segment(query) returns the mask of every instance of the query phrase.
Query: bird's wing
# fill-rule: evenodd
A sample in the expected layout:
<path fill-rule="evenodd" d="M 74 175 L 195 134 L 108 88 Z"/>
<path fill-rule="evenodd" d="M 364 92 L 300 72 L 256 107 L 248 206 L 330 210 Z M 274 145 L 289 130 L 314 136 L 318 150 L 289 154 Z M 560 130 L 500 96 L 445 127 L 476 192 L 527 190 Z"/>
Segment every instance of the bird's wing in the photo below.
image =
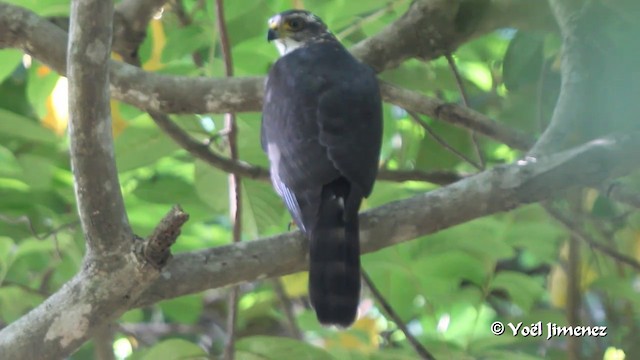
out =
<path fill-rule="evenodd" d="M 326 148 L 329 157 L 339 172 L 351 182 L 359 187 L 364 196 L 368 196 L 372 190 L 377 173 L 382 136 L 382 112 L 379 89 L 376 78 L 369 69 L 365 69 L 363 64 L 361 69 L 348 83 L 333 87 L 324 92 L 319 100 L 317 115 L 317 120 L 319 128 L 319 142 Z"/>
<path fill-rule="evenodd" d="M 306 79 L 289 71 L 282 71 L 276 64 L 270 73 L 265 89 L 265 103 L 263 109 L 262 136 L 262 145 L 270 159 L 273 185 L 281 196 L 299 227 L 304 228 L 311 224 L 316 215 L 323 185 L 328 183 L 341 175 L 328 157 L 326 148 L 319 141 L 319 130 L 316 118 L 318 92 L 316 86 L 289 86 L 291 82 Z"/>

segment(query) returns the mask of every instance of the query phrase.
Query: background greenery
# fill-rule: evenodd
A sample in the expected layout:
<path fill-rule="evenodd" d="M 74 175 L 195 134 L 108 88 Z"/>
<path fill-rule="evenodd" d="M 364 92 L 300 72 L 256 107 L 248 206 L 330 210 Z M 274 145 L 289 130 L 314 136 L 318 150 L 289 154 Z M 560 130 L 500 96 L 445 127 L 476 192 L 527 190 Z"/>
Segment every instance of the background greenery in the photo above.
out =
<path fill-rule="evenodd" d="M 387 299 L 420 341 L 440 359 L 480 358 L 501 359 L 565 358 L 566 338 L 494 336 L 490 331 L 492 321 L 533 323 L 539 321 L 566 324 L 567 286 L 566 262 L 569 233 L 536 204 L 507 213 L 480 219 L 436 234 L 363 256 L 363 265 Z M 44 65 L 15 50 L 1 50 L 0 59 L 0 327 L 17 319 L 73 277 L 82 261 L 85 243 L 78 224 L 68 152 L 65 80 Z M 162 133 L 145 113 L 128 105 L 112 101 L 117 164 L 128 214 L 136 234 L 147 235 L 172 204 L 179 202 L 191 217 L 173 250 L 179 252 L 229 244 L 231 236 L 227 174 L 194 159 Z M 416 355 L 394 323 L 385 317 L 368 292 L 364 291 L 360 318 L 349 331 L 320 328 L 306 300 L 306 274 L 294 274 L 277 281 L 265 280 L 241 286 L 237 356 L 241 359 L 413 359 Z M 560 41 L 556 34 L 520 32 L 506 28 L 465 44 L 454 55 L 472 108 L 524 132 L 537 135 L 549 119 L 558 92 Z M 226 289 L 216 289 L 129 311 L 115 328 L 114 348 L 119 358 L 140 359 L 199 358 L 206 348 L 215 354 L 222 350 L 227 308 Z M 583 339 L 583 352 L 601 360 L 640 353 L 637 342 L 639 297 L 637 273 L 584 246 L 580 262 L 584 325 L 608 325 L 607 337 Z M 181 0 L 190 24 L 177 16 L 175 1 L 151 25 L 140 53 L 146 70 L 169 74 L 218 77 L 225 75 L 211 1 Z M 438 144 L 400 108 L 385 104 L 385 130 L 382 161 L 388 169 L 448 170 L 465 175 L 477 170 Z M 267 18 L 302 1 L 229 0 L 225 8 L 236 76 L 265 75 L 278 53 L 265 39 Z M 323 18 L 348 47 L 371 35 L 402 15 L 411 3 L 406 0 L 332 1 L 306 0 L 303 5 Z M 621 251 L 640 260 L 640 223 L 636 215 L 609 201 L 594 190 L 585 190 L 580 198 L 592 232 L 610 240 Z M 290 218 L 268 183 L 244 179 L 243 239 L 247 241 L 286 230 Z M 461 102 L 459 89 L 446 58 L 425 63 L 413 59 L 381 75 L 381 79 L 451 102 Z M 259 144 L 260 113 L 242 113 L 238 115 L 240 157 L 249 163 L 268 166 Z M 226 152 L 226 142 L 215 134 L 224 127 L 223 115 L 175 115 L 174 119 L 200 139 L 213 138 L 215 149 Z M 412 181 L 402 183 L 378 182 L 364 209 L 437 188 L 433 184 Z M 437 133 L 470 158 L 475 157 L 467 131 L 425 118 Z M 69 0 L 10 1 L 48 17 L 68 17 Z M 502 144 L 481 138 L 480 146 L 489 166 L 513 161 L 522 155 Z M 283 312 L 283 298 L 289 299 L 304 341 L 292 339 L 291 326 Z M 93 359 L 93 344 L 86 344 L 72 359 Z"/>

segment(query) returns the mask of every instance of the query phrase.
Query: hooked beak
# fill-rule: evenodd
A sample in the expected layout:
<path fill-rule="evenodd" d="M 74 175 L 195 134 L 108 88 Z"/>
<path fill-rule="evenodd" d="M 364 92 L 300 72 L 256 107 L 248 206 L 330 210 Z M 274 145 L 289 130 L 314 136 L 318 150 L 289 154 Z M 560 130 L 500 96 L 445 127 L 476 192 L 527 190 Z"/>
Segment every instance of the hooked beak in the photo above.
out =
<path fill-rule="evenodd" d="M 270 42 L 279 38 L 280 36 L 279 32 L 281 21 L 281 17 L 279 14 L 270 18 L 268 22 L 268 26 L 269 28 L 267 36 L 267 41 Z"/>
<path fill-rule="evenodd" d="M 268 42 L 270 42 L 279 38 L 278 30 L 274 28 L 272 28 L 268 30 L 267 39 Z"/>

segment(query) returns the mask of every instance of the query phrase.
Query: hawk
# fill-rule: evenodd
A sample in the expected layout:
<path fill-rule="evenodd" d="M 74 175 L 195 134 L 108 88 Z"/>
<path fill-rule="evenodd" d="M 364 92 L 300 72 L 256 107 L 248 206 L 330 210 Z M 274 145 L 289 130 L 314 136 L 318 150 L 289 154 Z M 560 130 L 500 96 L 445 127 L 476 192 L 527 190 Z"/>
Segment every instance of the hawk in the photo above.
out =
<path fill-rule="evenodd" d="M 309 296 L 320 324 L 348 327 L 356 319 L 360 290 L 360 259 L 358 213 L 362 200 L 371 194 L 377 173 L 382 137 L 382 106 L 377 79 L 373 70 L 353 57 L 328 29 L 321 19 L 308 11 L 290 10 L 276 15 L 269 20 L 268 41 L 275 43 L 281 56 L 272 67 L 266 80 L 261 133 L 262 148 L 267 153 L 271 167 L 271 180 L 276 192 L 280 195 L 298 227 L 304 232 L 309 241 Z"/>

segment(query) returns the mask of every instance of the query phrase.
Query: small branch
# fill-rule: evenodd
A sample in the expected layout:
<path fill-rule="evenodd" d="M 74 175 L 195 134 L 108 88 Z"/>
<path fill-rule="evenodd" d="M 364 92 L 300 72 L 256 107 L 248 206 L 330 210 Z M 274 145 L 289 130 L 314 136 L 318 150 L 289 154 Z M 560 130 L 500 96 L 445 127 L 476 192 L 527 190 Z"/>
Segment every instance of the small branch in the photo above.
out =
<path fill-rule="evenodd" d="M 115 6 L 114 29 L 114 34 L 112 50 L 122 56 L 123 60 L 128 63 L 138 57 L 138 49 L 146 37 L 147 28 L 149 23 L 155 14 L 156 14 L 168 0 L 123 0 Z"/>
<path fill-rule="evenodd" d="M 144 241 L 138 241 L 136 248 L 137 255 L 141 257 L 142 263 L 148 263 L 158 270 L 163 268 L 171 257 L 170 247 L 173 245 L 180 234 L 181 227 L 188 221 L 189 215 L 183 211 L 180 206 L 174 205 L 155 228 L 153 233 Z"/>
<path fill-rule="evenodd" d="M 396 324 L 396 325 L 402 332 L 421 359 L 434 360 L 434 357 L 411 333 L 406 326 L 404 322 L 382 295 L 364 269 L 362 269 L 362 277 L 376 300 L 382 307 L 386 313 Z"/>
<path fill-rule="evenodd" d="M 601 191 L 608 197 L 612 199 L 630 206 L 640 209 L 640 194 L 627 186 L 616 182 L 614 182 L 605 187 L 601 187 Z"/>
<path fill-rule="evenodd" d="M 213 152 L 208 146 L 193 139 L 190 135 L 169 119 L 168 115 L 150 111 L 149 113 L 156 124 L 179 145 L 190 153 L 195 157 L 223 171 L 238 174 L 246 178 L 268 180 L 269 178 L 269 170 L 265 168 L 253 165 L 240 161 L 221 156 Z"/>
<path fill-rule="evenodd" d="M 578 226 L 578 225 L 567 216 L 555 208 L 547 204 L 542 203 L 543 208 L 557 221 L 573 234 L 577 238 L 591 247 L 620 262 L 630 266 L 640 272 L 640 263 L 632 257 L 625 255 L 595 239 Z"/>
<path fill-rule="evenodd" d="M 182 0 L 172 0 L 172 9 L 179 21 L 182 27 L 186 27 L 192 24 L 193 21 L 191 15 L 185 11 L 184 5 Z M 191 56 L 194 63 L 198 68 L 202 68 L 204 66 L 204 62 L 201 54 L 197 52 L 193 52 Z M 204 5 L 202 0 L 196 7 L 200 9 L 200 5 Z"/>
<path fill-rule="evenodd" d="M 444 121 L 461 128 L 470 129 L 509 146 L 516 149 L 523 150 L 528 150 L 533 143 L 532 138 L 525 134 L 518 132 L 503 125 L 482 114 L 471 109 L 454 104 L 446 103 L 438 99 L 425 96 L 417 92 L 398 87 L 380 80 L 381 91 L 384 100 L 412 112 L 427 115 L 434 119 Z"/>
<path fill-rule="evenodd" d="M 240 175 L 232 173 L 229 176 L 230 212 L 231 222 L 233 226 L 233 243 L 239 243 L 242 239 L 242 188 Z M 228 77 L 233 77 L 233 63 L 230 42 L 225 20 L 223 0 L 215 0 L 215 6 L 217 17 L 216 22 L 220 38 L 220 42 L 225 69 L 225 75 Z M 228 337 L 225 343 L 224 355 L 224 359 L 231 360 L 235 359 L 235 348 L 236 326 L 238 311 L 239 288 L 236 286 L 231 291 L 229 298 L 229 306 L 227 322 L 227 331 Z M 225 129 L 227 136 L 231 160 L 237 162 L 239 158 L 237 141 L 238 131 L 234 112 L 225 114 Z"/>
<path fill-rule="evenodd" d="M 450 68 L 453 74 L 463 103 L 466 108 L 470 108 L 470 104 L 467 92 L 455 61 L 451 53 L 446 53 L 445 56 L 448 62 Z M 481 170 L 484 170 L 486 166 L 485 162 L 485 158 L 481 150 L 478 142 L 477 135 L 476 131 L 472 130 L 468 130 L 470 138 L 472 144 Z"/>
<path fill-rule="evenodd" d="M 101 327 L 96 330 L 93 336 L 93 340 L 94 350 L 95 359 L 100 360 L 115 360 L 115 356 L 113 348 L 114 336 L 113 330 L 111 324 L 106 325 Z"/>
<path fill-rule="evenodd" d="M 269 169 L 246 163 L 240 160 L 235 160 L 216 154 L 209 146 L 194 139 L 177 125 L 166 115 L 154 112 L 148 112 L 156 124 L 179 145 L 195 157 L 220 170 L 256 180 L 269 181 Z M 459 180 L 464 177 L 456 173 L 445 171 L 437 171 L 427 172 L 415 170 L 381 170 L 378 174 L 378 179 L 393 182 L 416 181 L 425 181 L 440 185 L 445 185 Z"/>
<path fill-rule="evenodd" d="M 375 22 L 381 18 L 385 15 L 394 11 L 396 7 L 407 0 L 395 0 L 389 2 L 378 10 L 374 11 L 367 15 L 358 19 L 346 28 L 339 32 L 336 36 L 339 39 L 343 39 L 347 37 L 353 33 L 361 29 L 364 25 Z"/>
<path fill-rule="evenodd" d="M 40 236 L 36 231 L 30 218 L 24 215 L 14 218 L 1 214 L 0 215 L 0 221 L 10 224 L 25 224 L 33 237 L 39 240 L 45 240 L 52 236 L 56 237 L 55 236 L 61 232 L 65 230 L 73 228 L 79 225 L 79 221 L 78 220 L 67 223 L 59 226 Z"/>
<path fill-rule="evenodd" d="M 477 169 L 482 170 L 481 166 L 461 152 L 454 148 L 450 145 L 433 130 L 425 121 L 421 119 L 419 115 L 411 111 L 407 111 L 411 118 L 418 124 L 438 143 L 447 150 L 463 161 L 468 163 Z"/>
<path fill-rule="evenodd" d="M 569 326 L 576 327 L 581 325 L 580 315 L 581 309 L 581 292 L 580 288 L 581 278 L 581 272 L 580 245 L 577 235 L 571 235 L 569 241 L 569 250 L 567 276 L 567 292 L 566 313 L 567 321 Z M 567 350 L 568 360 L 579 360 L 582 358 L 580 354 L 581 352 L 580 346 L 581 342 L 579 336 L 573 337 L 567 338 Z"/>
<path fill-rule="evenodd" d="M 260 111 L 262 103 L 264 77 L 218 79 L 170 76 L 146 72 L 116 61 L 111 61 L 111 88 L 113 97 L 145 110 L 167 113 L 214 113 Z M 66 32 L 29 11 L 13 5 L 0 3 L 0 47 L 13 47 L 20 48 L 64 75 Z M 515 131 L 472 110 L 426 97 L 416 92 L 381 83 L 381 89 L 384 100 L 406 109 L 465 128 L 470 129 L 520 150 L 528 150 L 533 143 L 530 136 Z M 384 43 L 399 43 L 398 38 L 404 33 L 394 31 L 399 25 L 400 19 L 379 34 L 360 43 L 351 49 L 366 62 L 383 63 L 390 67 L 406 53 L 385 52 L 388 48 L 378 46 L 384 37 Z M 484 32 L 522 22 L 529 22 L 534 12 L 548 13 L 547 5 L 543 2 L 532 4 L 525 2 L 496 2 L 495 11 L 510 9 L 518 12 L 520 18 L 501 13 L 500 17 L 485 16 L 482 21 L 492 23 L 489 27 L 478 26 Z M 442 55 L 440 48 L 432 48 L 433 52 L 421 54 L 423 59 L 430 59 Z M 415 33 L 405 39 L 427 44 L 422 37 L 416 38 L 415 27 L 407 27 L 406 31 Z M 464 42 L 469 40 L 472 34 L 455 33 L 457 41 Z M 415 17 L 425 16 L 423 12 L 415 13 L 408 12 L 406 17 L 412 17 L 411 21 L 417 21 Z M 425 29 L 439 29 L 433 24 L 426 24 Z M 376 57 L 385 58 L 378 62 Z M 404 44 L 411 47 L 416 44 Z"/>
<path fill-rule="evenodd" d="M 293 305 L 282 284 L 281 278 L 277 278 L 272 280 L 273 287 L 276 294 L 282 306 L 283 313 L 285 314 L 286 322 L 289 328 L 292 337 L 299 340 L 303 340 L 303 335 L 296 321 L 295 316 L 293 309 Z"/>
<path fill-rule="evenodd" d="M 499 165 L 476 175 L 468 177 L 453 184 L 404 200 L 389 203 L 378 208 L 366 211 L 360 215 L 361 251 L 366 253 L 436 232 L 478 218 L 504 211 L 509 211 L 522 205 L 553 198 L 562 194 L 571 188 L 582 186 L 596 186 L 613 177 L 622 176 L 640 167 L 640 157 L 627 156 L 640 152 L 640 134 L 629 133 L 597 140 L 560 153 L 528 161 L 522 161 L 509 165 Z M 268 277 L 280 276 L 304 270 L 307 266 L 307 245 L 301 233 L 296 231 L 236 245 L 235 244 L 194 252 L 177 254 L 162 272 L 167 275 L 162 277 L 135 303 L 136 308 L 165 299 Z"/>
<path fill-rule="evenodd" d="M 449 171 L 430 171 L 428 172 L 416 170 L 395 170 L 381 169 L 378 174 L 377 180 L 380 180 L 393 182 L 420 181 L 428 182 L 439 185 L 448 185 L 464 178 L 468 175 L 464 175 Z"/>
<path fill-rule="evenodd" d="M 36 295 L 45 298 L 51 295 L 47 292 L 41 289 L 35 289 L 28 286 L 11 280 L 6 280 L 6 279 L 1 282 L 0 281 L 0 285 L 5 286 L 14 286 L 28 293 Z"/>
<path fill-rule="evenodd" d="M 588 48 L 589 36 L 581 26 L 584 9 L 588 6 L 589 2 L 578 0 L 550 0 L 550 5 L 560 28 L 563 39 L 561 70 L 562 76 L 560 92 L 551 120 L 547 128 L 530 151 L 531 156 L 537 156 L 541 154 L 549 154 L 572 145 L 568 140 L 577 128 L 585 128 L 591 123 L 590 119 L 592 115 L 589 110 L 591 108 L 588 94 L 590 87 L 599 85 L 592 84 L 590 71 L 595 71 L 595 69 L 590 69 L 589 62 L 591 58 L 599 55 Z M 584 141 L 583 137 L 577 141 Z"/>
<path fill-rule="evenodd" d="M 105 255 L 129 247 L 132 234 L 124 207 L 114 156 L 110 107 L 109 76 L 109 65 L 113 8 L 113 2 L 108 0 L 79 1 L 75 0 L 71 7 L 69 45 L 68 49 L 69 119 L 70 154 L 74 177 L 79 214 L 88 249 L 88 257 Z"/>

